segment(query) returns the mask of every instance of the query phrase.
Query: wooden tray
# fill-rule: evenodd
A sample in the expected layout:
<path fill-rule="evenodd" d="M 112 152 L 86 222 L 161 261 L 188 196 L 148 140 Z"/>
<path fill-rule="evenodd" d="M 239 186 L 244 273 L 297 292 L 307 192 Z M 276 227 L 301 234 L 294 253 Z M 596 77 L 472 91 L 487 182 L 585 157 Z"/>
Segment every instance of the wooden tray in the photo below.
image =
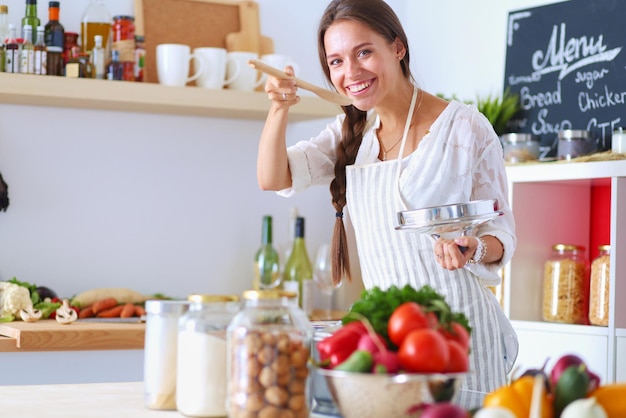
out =
<path fill-rule="evenodd" d="M 131 349 L 144 349 L 145 323 L 105 323 L 83 322 L 78 321 L 67 325 L 60 324 L 54 320 L 41 320 L 33 323 L 18 321 L 0 324 L 0 336 L 8 337 L 15 340 L 16 351 L 52 351 Z M 0 348 L 7 348 L 8 341 L 4 341 Z"/>

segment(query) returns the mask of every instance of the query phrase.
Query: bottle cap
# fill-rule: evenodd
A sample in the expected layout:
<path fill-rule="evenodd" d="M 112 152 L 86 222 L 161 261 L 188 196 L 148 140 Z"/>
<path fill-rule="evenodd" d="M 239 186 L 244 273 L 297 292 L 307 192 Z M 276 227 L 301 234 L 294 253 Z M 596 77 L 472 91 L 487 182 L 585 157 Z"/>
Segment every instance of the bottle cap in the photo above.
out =
<path fill-rule="evenodd" d="M 50 1 L 49 3 L 49 7 L 52 8 L 59 8 L 60 6 L 60 2 L 58 1 Z"/>

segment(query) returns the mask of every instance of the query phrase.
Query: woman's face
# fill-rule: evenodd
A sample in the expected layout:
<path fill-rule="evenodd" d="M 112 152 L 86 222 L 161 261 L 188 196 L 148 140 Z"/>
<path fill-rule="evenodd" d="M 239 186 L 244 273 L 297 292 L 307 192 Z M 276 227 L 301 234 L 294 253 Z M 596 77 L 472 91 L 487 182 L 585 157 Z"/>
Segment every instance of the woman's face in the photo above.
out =
<path fill-rule="evenodd" d="M 364 24 L 356 21 L 345 20 L 333 23 L 327 30 L 324 37 L 325 50 L 332 83 L 338 91 L 342 92 L 353 99 L 354 106 L 361 110 L 370 110 L 385 100 L 393 100 L 395 87 L 404 77 L 399 63 L 405 53 L 404 46 L 398 41 L 390 43 L 384 38 Z"/>

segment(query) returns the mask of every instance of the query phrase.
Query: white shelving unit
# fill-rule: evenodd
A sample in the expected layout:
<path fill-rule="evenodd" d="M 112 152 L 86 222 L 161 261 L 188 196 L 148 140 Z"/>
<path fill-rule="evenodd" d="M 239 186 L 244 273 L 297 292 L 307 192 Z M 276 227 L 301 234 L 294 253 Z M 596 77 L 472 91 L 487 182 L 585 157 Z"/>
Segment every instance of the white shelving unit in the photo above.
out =
<path fill-rule="evenodd" d="M 585 359 L 592 370 L 599 374 L 604 382 L 625 381 L 626 377 L 626 306 L 619 303 L 621 295 L 626 295 L 626 160 L 597 162 L 527 164 L 507 167 L 509 186 L 509 197 L 515 217 L 518 242 L 516 253 L 505 268 L 504 295 L 504 308 L 518 334 L 521 347 L 517 362 L 521 368 L 539 367 L 548 359 L 548 368 L 561 354 L 574 353 Z M 610 263 L 610 310 L 608 327 L 551 323 L 542 321 L 542 285 L 544 264 L 550 253 L 551 246 L 556 243 L 571 243 L 585 245 L 589 254 L 592 187 L 610 185 L 611 190 L 610 239 L 611 250 Z"/>

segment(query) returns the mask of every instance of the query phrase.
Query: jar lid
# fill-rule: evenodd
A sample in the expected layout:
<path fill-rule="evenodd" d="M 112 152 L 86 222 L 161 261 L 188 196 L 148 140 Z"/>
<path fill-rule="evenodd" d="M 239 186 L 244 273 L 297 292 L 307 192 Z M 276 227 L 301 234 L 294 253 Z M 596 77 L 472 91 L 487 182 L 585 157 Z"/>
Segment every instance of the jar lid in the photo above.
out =
<path fill-rule="evenodd" d="M 513 144 L 520 143 L 535 141 L 539 141 L 539 138 L 535 135 L 527 133 L 508 133 L 500 136 L 501 141 Z"/>
<path fill-rule="evenodd" d="M 610 245 L 606 244 L 604 245 L 600 245 L 598 248 L 599 251 L 610 251 Z"/>
<path fill-rule="evenodd" d="M 0 5 L 0 13 L 8 13 L 8 6 L 6 5 Z"/>
<path fill-rule="evenodd" d="M 170 313 L 181 314 L 185 312 L 188 308 L 190 302 L 183 300 L 149 300 L 145 302 L 145 309 L 147 314 L 163 314 Z"/>
<path fill-rule="evenodd" d="M 553 246 L 553 250 L 560 251 L 572 251 L 576 250 L 583 251 L 585 250 L 585 247 L 583 246 L 571 244 L 554 244 Z"/>
<path fill-rule="evenodd" d="M 240 298 L 236 295 L 224 295 L 202 294 L 190 294 L 187 299 L 189 302 L 198 303 L 210 303 L 231 302 L 238 302 Z"/>
<path fill-rule="evenodd" d="M 117 15 L 113 17 L 114 22 L 116 20 L 129 20 L 134 21 L 134 17 L 129 15 Z"/>
<path fill-rule="evenodd" d="M 558 132 L 558 138 L 561 139 L 569 140 L 588 139 L 590 136 L 590 132 L 586 130 L 573 130 L 567 129 L 569 130 L 562 130 Z"/>
<path fill-rule="evenodd" d="M 296 298 L 298 293 L 289 291 L 279 290 L 248 290 L 243 293 L 244 299 L 251 300 L 265 299 Z"/>

